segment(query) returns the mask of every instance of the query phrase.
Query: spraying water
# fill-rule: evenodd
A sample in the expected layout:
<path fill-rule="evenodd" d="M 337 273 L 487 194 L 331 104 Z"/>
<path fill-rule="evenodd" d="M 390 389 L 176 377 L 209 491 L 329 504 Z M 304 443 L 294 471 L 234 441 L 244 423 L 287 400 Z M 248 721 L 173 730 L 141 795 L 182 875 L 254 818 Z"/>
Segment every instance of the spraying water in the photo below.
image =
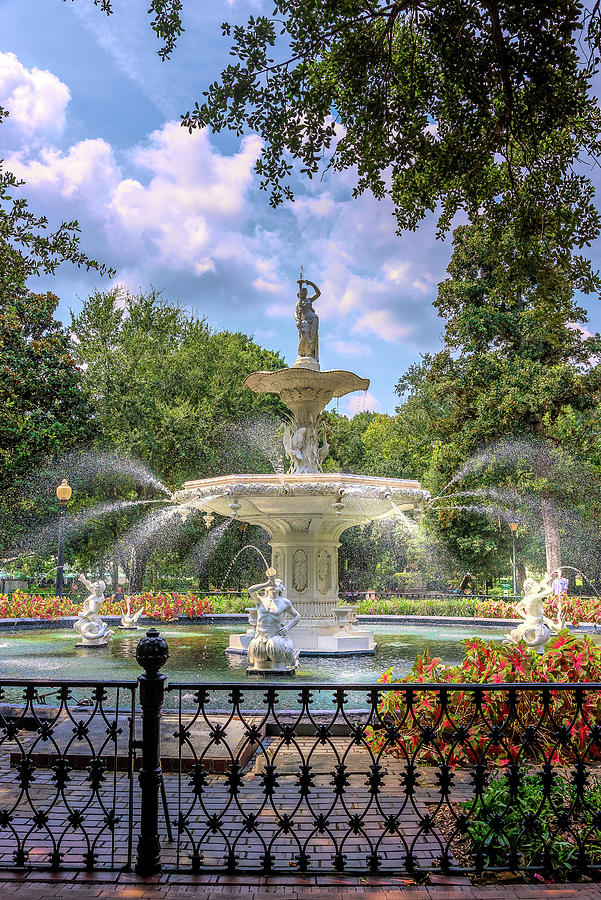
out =
<path fill-rule="evenodd" d="M 265 569 L 269 568 L 269 564 L 264 555 L 259 548 L 252 544 L 247 544 L 239 550 L 233 558 L 228 568 L 220 586 L 220 590 L 222 590 L 235 563 L 239 556 L 245 551 L 251 549 L 258 553 L 262 560 L 265 566 Z"/>

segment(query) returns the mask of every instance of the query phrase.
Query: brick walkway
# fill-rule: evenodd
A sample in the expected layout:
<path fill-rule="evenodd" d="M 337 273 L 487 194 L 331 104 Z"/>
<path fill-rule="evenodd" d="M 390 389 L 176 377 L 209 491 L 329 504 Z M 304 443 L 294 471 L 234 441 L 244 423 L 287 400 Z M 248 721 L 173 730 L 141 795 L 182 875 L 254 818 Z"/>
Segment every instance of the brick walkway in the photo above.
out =
<path fill-rule="evenodd" d="M 236 895 L 249 900 L 267 900 L 278 895 L 290 900 L 312 900 L 325 896 L 333 900 L 424 900 L 497 900 L 542 900 L 547 897 L 556 900 L 585 900 L 590 897 L 601 898 L 601 884 L 580 884 L 558 885 L 535 884 L 531 885 L 509 884 L 473 886 L 459 879 L 437 877 L 435 885 L 419 886 L 398 879 L 393 883 L 384 879 L 342 883 L 334 879 L 325 879 L 317 884 L 312 878 L 301 884 L 289 879 L 277 880 L 267 884 L 264 879 L 257 880 L 224 878 L 212 884 L 202 883 L 200 878 L 166 877 L 140 881 L 131 876 L 124 875 L 110 878 L 78 876 L 54 878 L 38 875 L 0 881 L 0 898 L 14 897 L 20 900 L 41 900 L 78 897 L 82 900 L 147 900 L 172 900 L 184 896 L 208 900 Z"/>

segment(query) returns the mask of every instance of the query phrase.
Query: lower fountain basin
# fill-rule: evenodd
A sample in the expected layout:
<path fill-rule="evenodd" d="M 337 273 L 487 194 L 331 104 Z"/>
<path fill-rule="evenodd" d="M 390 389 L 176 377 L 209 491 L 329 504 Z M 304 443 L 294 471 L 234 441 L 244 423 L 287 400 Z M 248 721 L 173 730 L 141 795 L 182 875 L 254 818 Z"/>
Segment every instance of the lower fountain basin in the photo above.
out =
<path fill-rule="evenodd" d="M 373 628 L 376 644 L 375 653 L 367 656 L 302 656 L 295 674 L 286 677 L 285 683 L 301 686 L 305 683 L 342 684 L 373 683 L 391 666 L 397 679 L 410 672 L 416 655 L 427 650 L 448 664 L 458 663 L 465 655 L 461 640 L 474 636 L 502 641 L 504 628 L 428 625 L 374 624 Z M 164 623 L 157 626 L 169 645 L 170 657 L 164 669 L 168 681 L 215 683 L 208 705 L 212 709 L 227 707 L 227 699 L 232 683 L 257 689 L 245 692 L 244 703 L 247 708 L 260 708 L 264 701 L 264 676 L 246 674 L 246 657 L 224 653 L 231 637 L 240 627 L 235 625 L 189 624 Z M 76 637 L 68 628 L 43 627 L 3 629 L 0 635 L 0 680 L 8 678 L 85 680 L 90 677 L 90 651 L 75 647 Z M 93 674 L 97 680 L 135 680 L 142 671 L 135 658 L 135 652 L 141 633 L 116 632 L 108 646 L 94 651 Z M 315 692 L 314 708 L 330 709 L 334 703 L 332 691 Z M 22 689 L 6 687 L 5 702 L 22 703 Z M 351 699 L 354 709 L 367 706 L 365 693 L 355 690 Z M 177 692 L 166 692 L 165 708 L 173 708 L 177 701 Z M 40 689 L 50 707 L 55 702 L 50 688 L 44 687 Z M 194 692 L 183 696 L 183 703 L 194 706 Z M 76 689 L 73 696 L 90 697 L 89 689 Z M 288 705 L 297 703 L 298 694 L 294 692 L 285 698 Z M 601 640 L 601 636 L 590 635 L 595 640 Z"/>

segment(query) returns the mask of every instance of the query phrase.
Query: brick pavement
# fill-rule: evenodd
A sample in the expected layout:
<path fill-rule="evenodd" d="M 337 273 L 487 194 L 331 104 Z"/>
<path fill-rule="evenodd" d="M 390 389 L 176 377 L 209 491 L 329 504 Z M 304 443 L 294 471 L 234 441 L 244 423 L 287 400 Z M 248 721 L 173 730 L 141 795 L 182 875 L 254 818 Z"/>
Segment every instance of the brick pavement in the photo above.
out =
<path fill-rule="evenodd" d="M 95 876 L 78 876 L 49 878 L 40 874 L 0 881 L 0 899 L 16 897 L 20 900 L 51 900 L 76 897 L 82 900 L 175 900 L 180 897 L 196 897 L 200 900 L 209 900 L 239 896 L 249 900 L 269 900 L 278 895 L 290 900 L 315 900 L 324 896 L 331 900 L 484 900 L 500 898 L 504 900 L 585 900 L 589 898 L 601 898 L 601 885 L 597 884 L 508 884 L 475 886 L 458 879 L 438 877 L 438 883 L 420 886 L 397 879 L 393 884 L 384 879 L 351 881 L 342 884 L 340 879 L 325 879 L 318 884 L 312 879 L 302 885 L 290 879 L 275 879 L 271 881 L 227 878 L 221 883 L 203 884 L 200 878 L 170 878 L 165 876 L 140 881 L 131 876 L 121 876 L 110 882 L 99 874 Z"/>

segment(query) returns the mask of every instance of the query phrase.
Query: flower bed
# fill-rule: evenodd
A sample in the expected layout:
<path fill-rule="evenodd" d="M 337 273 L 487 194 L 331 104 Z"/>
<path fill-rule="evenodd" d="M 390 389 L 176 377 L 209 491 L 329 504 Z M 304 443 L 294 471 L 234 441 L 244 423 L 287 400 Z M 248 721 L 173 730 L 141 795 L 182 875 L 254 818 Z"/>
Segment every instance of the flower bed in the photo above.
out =
<path fill-rule="evenodd" d="M 412 598 L 399 596 L 398 597 L 369 600 L 364 599 L 359 602 L 357 609 L 359 614 L 374 615 L 413 615 L 436 616 L 456 616 L 486 618 L 520 618 L 515 612 L 515 603 L 498 600 L 488 600 L 484 601 L 469 597 L 435 598 Z M 576 625 L 581 622 L 601 622 L 601 597 L 568 597 L 564 594 L 561 599 L 561 614 L 563 619 Z M 558 601 L 551 597 L 545 604 L 545 612 L 551 618 L 556 619 L 558 611 Z"/>
<path fill-rule="evenodd" d="M 545 613 L 549 618 L 556 619 L 560 611 L 563 620 L 577 625 L 581 622 L 590 622 L 594 623 L 601 622 L 601 598 L 593 597 L 569 597 L 564 594 L 559 601 L 553 597 L 548 599 L 545 604 Z M 520 618 L 515 612 L 514 604 L 497 601 L 482 601 L 476 605 L 476 616 L 494 618 Z"/>
<path fill-rule="evenodd" d="M 391 690 L 383 694 L 379 709 L 386 726 L 366 729 L 372 752 L 385 751 L 401 758 L 436 764 L 444 760 L 447 765 L 471 765 L 494 760 L 504 765 L 534 756 L 556 766 L 580 758 L 601 760 L 601 742 L 595 730 L 601 722 L 601 692 L 593 689 L 584 693 L 580 707 L 574 690 L 551 691 L 548 709 L 543 702 L 540 690 L 517 690 L 510 701 L 507 691 L 485 690 L 488 684 L 601 683 L 601 647 L 590 639 L 573 636 L 566 629 L 551 639 L 542 655 L 529 650 L 522 642 L 517 646 L 473 638 L 461 642 L 465 649 L 465 658 L 456 666 L 444 666 L 440 658 L 430 658 L 428 651 L 417 657 L 410 673 L 400 681 L 392 682 L 393 669 L 389 669 L 379 680 L 383 683 L 411 684 L 428 683 L 450 685 L 444 705 L 439 690 L 414 691 L 410 704 L 406 699 L 406 692 Z M 476 706 L 473 691 L 452 688 L 453 684 L 483 684 L 482 702 Z M 494 726 L 503 727 L 496 736 Z M 564 735 L 559 726 L 567 728 Z"/>
<path fill-rule="evenodd" d="M 214 597 L 201 596 L 190 593 L 146 592 L 130 596 L 132 613 L 143 607 L 146 616 L 164 621 L 174 620 L 179 616 L 194 618 L 201 618 L 205 613 L 224 611 L 230 599 L 227 595 Z M 25 618 L 49 620 L 55 620 L 65 616 L 76 616 L 81 608 L 81 601 L 76 603 L 72 597 L 41 596 L 16 592 L 11 596 L 0 593 L 0 618 Z M 101 615 L 122 615 L 125 610 L 124 604 L 107 599 L 101 610 Z M 248 606 L 248 598 L 235 597 L 236 606 Z"/>

